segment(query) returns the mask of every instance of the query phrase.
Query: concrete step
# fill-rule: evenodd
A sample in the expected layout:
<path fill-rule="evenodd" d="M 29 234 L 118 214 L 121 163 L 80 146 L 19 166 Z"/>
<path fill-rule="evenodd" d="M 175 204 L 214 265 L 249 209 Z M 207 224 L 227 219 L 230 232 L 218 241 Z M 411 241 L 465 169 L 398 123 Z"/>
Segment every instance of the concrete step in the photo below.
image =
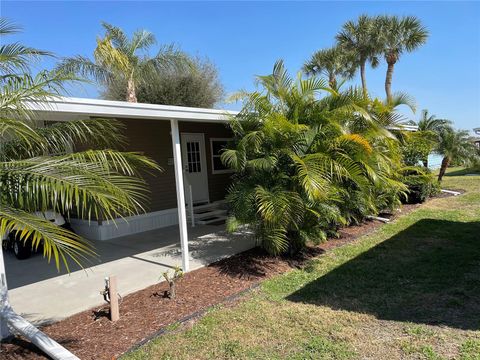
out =
<path fill-rule="evenodd" d="M 227 216 L 225 215 L 219 215 L 221 216 L 217 216 L 196 221 L 197 224 L 202 225 L 206 225 L 219 222 L 224 222 L 227 218 Z"/>
<path fill-rule="evenodd" d="M 227 214 L 227 210 L 219 209 L 215 210 L 199 212 L 199 213 L 194 212 L 194 216 L 193 214 L 195 220 L 199 220 L 216 216 L 220 216 L 225 215 Z M 188 214 L 188 217 L 190 217 L 190 214 Z"/>
<path fill-rule="evenodd" d="M 194 206 L 194 211 L 208 209 L 214 209 L 222 206 L 225 204 L 225 200 L 219 200 L 221 201 L 217 201 L 206 204 L 198 205 Z"/>

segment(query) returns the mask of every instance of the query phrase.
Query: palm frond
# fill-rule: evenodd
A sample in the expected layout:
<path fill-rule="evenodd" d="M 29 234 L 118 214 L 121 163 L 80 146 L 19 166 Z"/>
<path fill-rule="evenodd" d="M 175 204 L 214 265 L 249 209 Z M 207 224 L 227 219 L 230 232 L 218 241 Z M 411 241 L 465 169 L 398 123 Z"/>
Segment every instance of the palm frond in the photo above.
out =
<path fill-rule="evenodd" d="M 77 235 L 69 231 L 57 226 L 48 220 L 44 219 L 22 210 L 6 206 L 2 204 L 0 207 L 0 233 L 5 234 L 5 233 L 14 232 L 20 241 L 31 241 L 32 248 L 38 248 L 40 244 L 43 244 L 43 254 L 50 262 L 53 256 L 57 269 L 59 269 L 62 263 L 68 271 L 70 267 L 66 256 L 82 267 L 82 261 L 87 261 L 89 257 L 96 256 L 92 245 Z"/>

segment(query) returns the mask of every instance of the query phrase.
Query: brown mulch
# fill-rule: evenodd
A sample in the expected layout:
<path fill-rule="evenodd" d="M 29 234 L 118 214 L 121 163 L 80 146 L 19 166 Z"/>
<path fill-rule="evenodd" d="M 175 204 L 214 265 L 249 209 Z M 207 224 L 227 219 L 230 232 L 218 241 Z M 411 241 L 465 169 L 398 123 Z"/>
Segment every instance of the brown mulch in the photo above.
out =
<path fill-rule="evenodd" d="M 111 323 L 106 312 L 97 312 L 98 309 L 90 309 L 53 324 L 42 327 L 43 331 L 82 359 L 114 359 L 134 346 L 157 334 L 166 326 L 186 318 L 192 314 L 200 312 L 254 286 L 263 280 L 277 274 L 285 272 L 293 268 L 302 267 L 306 262 L 330 249 L 349 243 L 379 227 L 382 223 L 378 221 L 370 221 L 358 226 L 351 226 L 340 231 L 340 238 L 331 240 L 318 246 L 308 248 L 294 258 L 268 256 L 265 252 L 257 248 L 236 255 L 188 273 L 178 282 L 176 299 L 172 300 L 163 296 L 168 287 L 166 283 L 154 285 L 129 295 L 124 298 L 120 306 L 120 318 L 116 323 Z M 44 355 L 27 341 L 21 338 L 15 338 L 0 345 L 0 359 L 45 359 Z M 405 205 L 400 214 L 408 213 L 419 205 Z"/>

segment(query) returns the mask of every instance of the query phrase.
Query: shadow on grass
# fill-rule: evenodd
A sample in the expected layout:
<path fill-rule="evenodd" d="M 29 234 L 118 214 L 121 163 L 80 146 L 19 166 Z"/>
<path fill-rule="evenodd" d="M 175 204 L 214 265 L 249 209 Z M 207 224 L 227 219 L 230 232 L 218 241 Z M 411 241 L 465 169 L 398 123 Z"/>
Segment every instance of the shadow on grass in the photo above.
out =
<path fill-rule="evenodd" d="M 380 319 L 429 324 L 439 324 L 462 329 L 480 330 L 480 221 L 466 223 L 428 219 L 424 219 L 368 251 L 363 253 L 305 286 L 288 297 L 290 301 L 328 306 L 332 308 L 371 314 Z"/>
<path fill-rule="evenodd" d="M 460 176 L 464 176 L 468 174 L 473 174 L 480 175 L 480 169 L 471 168 L 467 169 L 463 169 L 447 172 L 444 177 Z"/>

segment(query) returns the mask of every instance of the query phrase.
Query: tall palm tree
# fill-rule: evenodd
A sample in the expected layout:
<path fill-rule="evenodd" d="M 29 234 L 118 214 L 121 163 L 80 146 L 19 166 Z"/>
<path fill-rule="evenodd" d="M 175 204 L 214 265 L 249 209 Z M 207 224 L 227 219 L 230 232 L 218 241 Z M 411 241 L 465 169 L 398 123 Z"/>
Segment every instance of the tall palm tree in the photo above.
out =
<path fill-rule="evenodd" d="M 417 124 L 418 128 L 418 131 L 424 132 L 428 132 L 438 141 L 441 132 L 451 126 L 452 122 L 446 119 L 438 119 L 434 114 L 430 115 L 427 109 L 423 109 L 419 120 Z M 425 168 L 428 168 L 428 157 L 422 160 L 422 161 Z"/>
<path fill-rule="evenodd" d="M 362 15 L 355 21 L 347 21 L 343 26 L 341 31 L 336 35 L 336 39 L 339 45 L 348 52 L 352 53 L 355 57 L 355 61 L 360 70 L 363 93 L 365 97 L 367 95 L 366 66 L 368 61 L 374 69 L 379 64 L 378 54 L 382 51 L 378 40 L 379 37 L 376 31 L 376 18 L 373 18 L 366 15 Z"/>
<path fill-rule="evenodd" d="M 428 30 L 422 25 L 420 20 L 413 16 L 407 16 L 400 18 L 397 16 L 381 16 L 375 21 L 380 40 L 383 54 L 387 63 L 387 69 L 385 81 L 385 87 L 386 95 L 388 100 L 392 99 L 391 86 L 393 73 L 395 65 L 404 52 L 411 52 L 425 44 L 428 38 Z"/>
<path fill-rule="evenodd" d="M 334 47 L 317 51 L 312 56 L 303 66 L 303 71 L 309 75 L 319 75 L 321 74 L 327 77 L 331 88 L 336 89 L 337 87 L 337 78 L 339 77 L 347 79 L 351 79 L 355 75 L 356 69 L 356 65 L 353 61 L 351 54 L 346 52 L 336 45 Z"/>
<path fill-rule="evenodd" d="M 454 162 L 468 161 L 476 156 L 476 149 L 469 137 L 469 131 L 457 130 L 447 127 L 442 130 L 439 134 L 439 142 L 436 151 L 439 154 L 443 156 L 438 178 L 439 183 L 445 174 L 446 170 L 451 163 Z"/>
<path fill-rule="evenodd" d="M 104 38 L 98 38 L 93 61 L 86 57 L 78 55 L 74 57 L 65 59 L 59 64 L 58 69 L 71 73 L 78 74 L 84 77 L 93 79 L 103 86 L 110 84 L 116 79 L 126 83 L 126 102 L 137 102 L 137 87 L 140 82 L 148 81 L 149 75 L 157 71 L 189 65 L 189 60 L 187 56 L 172 45 L 162 47 L 155 57 L 148 57 L 148 51 L 156 42 L 155 35 L 145 30 L 136 30 L 130 40 L 121 28 L 103 22 L 102 25 L 105 30 Z"/>
<path fill-rule="evenodd" d="M 1 69 L 16 70 L 12 72 L 0 72 L 0 236 L 14 231 L 22 242 L 31 241 L 31 247 L 36 248 L 43 242 L 43 254 L 49 261 L 53 258 L 58 269 L 63 264 L 69 270 L 68 258 L 81 265 L 94 251 L 90 244 L 77 235 L 33 214 L 50 210 L 69 216 L 73 215 L 89 219 L 98 218 L 113 219 L 142 211 L 145 199 L 146 184 L 138 173 L 140 169 L 160 169 L 153 161 L 139 154 L 112 150 L 112 146 L 122 140 L 119 123 L 101 119 L 61 122 L 45 127 L 39 127 L 34 114 L 28 104 L 37 103 L 48 108 L 48 101 L 59 96 L 64 91 L 63 82 L 76 79 L 72 75 L 57 71 L 40 71 L 35 77 L 29 72 L 28 59 L 40 55 L 36 51 L 31 54 L 23 54 L 1 58 Z M 73 153 L 69 151 L 74 144 L 86 145 L 90 150 Z M 9 22 L 3 22 L 0 31 L 5 32 L 5 26 L 14 27 Z"/>

